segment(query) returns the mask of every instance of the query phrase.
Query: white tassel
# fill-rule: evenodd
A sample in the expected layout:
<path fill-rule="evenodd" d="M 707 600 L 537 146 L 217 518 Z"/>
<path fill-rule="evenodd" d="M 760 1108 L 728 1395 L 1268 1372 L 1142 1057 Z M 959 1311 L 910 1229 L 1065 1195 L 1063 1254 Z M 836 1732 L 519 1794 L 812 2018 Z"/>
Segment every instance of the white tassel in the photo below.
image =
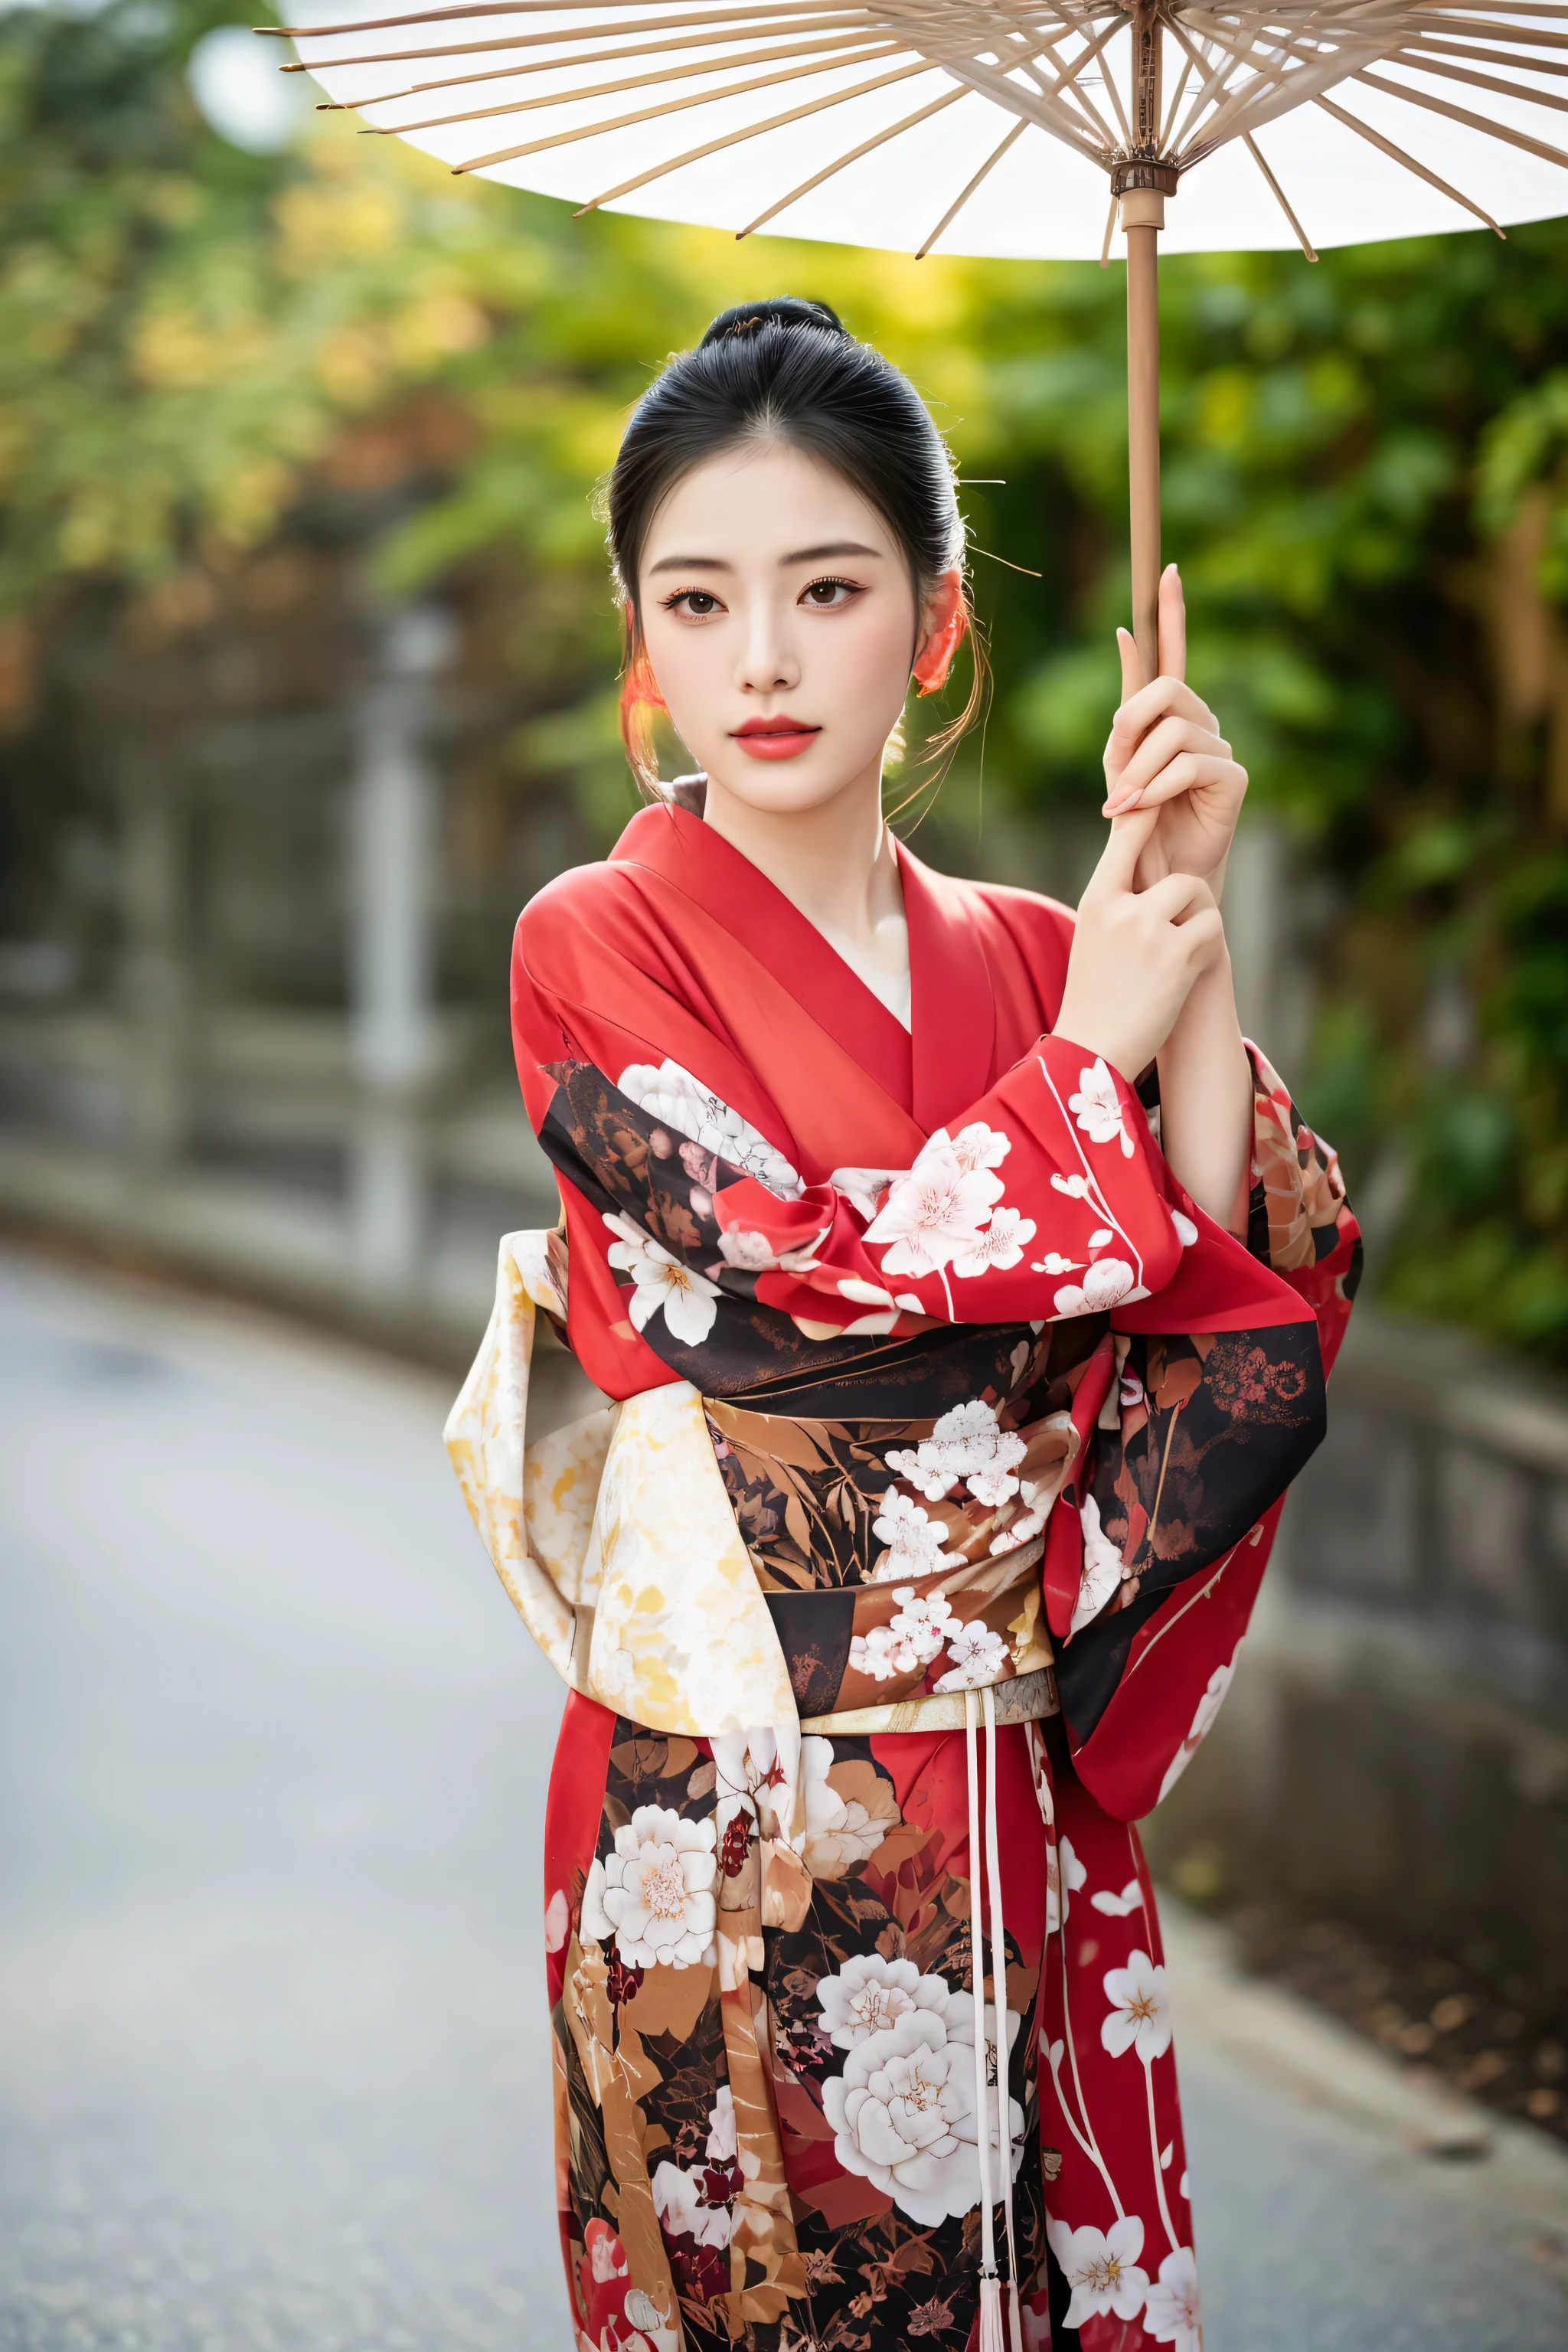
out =
<path fill-rule="evenodd" d="M 1008 2352 L 1023 2352 L 1014 2204 L 1008 2052 L 1005 2027 L 1005 1954 L 1001 1873 L 998 1847 L 996 1793 L 996 1728 L 994 1690 L 988 1686 L 982 1693 L 985 1730 L 986 1776 L 985 1831 L 997 2058 L 996 2107 L 1007 2255 Z"/>
<path fill-rule="evenodd" d="M 981 2284 L 979 2352 L 1006 2352 L 1002 2315 L 1001 2283 L 996 2277 L 983 2277 Z"/>

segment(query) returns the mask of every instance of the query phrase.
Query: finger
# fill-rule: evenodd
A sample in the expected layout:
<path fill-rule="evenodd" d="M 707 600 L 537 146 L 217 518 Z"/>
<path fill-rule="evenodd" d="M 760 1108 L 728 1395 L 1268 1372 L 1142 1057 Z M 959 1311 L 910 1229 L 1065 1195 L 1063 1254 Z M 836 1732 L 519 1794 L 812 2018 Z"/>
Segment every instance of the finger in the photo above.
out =
<path fill-rule="evenodd" d="M 1186 950 L 1190 966 L 1195 970 L 1205 969 L 1215 959 L 1224 941 L 1223 919 L 1217 908 L 1210 908 L 1196 911 L 1180 926 L 1182 940 Z"/>
<path fill-rule="evenodd" d="M 1142 680 L 1135 638 L 1128 630 L 1120 626 L 1116 632 L 1121 675 L 1121 704 L 1125 705 L 1139 690 Z"/>
<path fill-rule="evenodd" d="M 1113 719 L 1107 757 L 1120 748 L 1122 765 L 1145 734 L 1166 715 L 1173 715 L 1217 734 L 1219 728 L 1213 713 L 1197 695 L 1180 679 L 1160 676 L 1120 705 Z"/>
<path fill-rule="evenodd" d="M 1198 877 L 1181 870 L 1170 874 L 1142 894 L 1142 902 L 1155 919 L 1179 925 L 1192 916 L 1212 909 L 1215 902 L 1207 883 Z"/>
<path fill-rule="evenodd" d="M 1158 810 L 1138 811 L 1114 820 L 1094 876 L 1095 883 L 1102 882 L 1116 890 L 1131 891 L 1139 858 L 1150 840 L 1159 822 Z"/>
<path fill-rule="evenodd" d="M 1247 772 L 1232 760 L 1216 754 L 1184 751 L 1164 763 L 1146 783 L 1140 783 L 1131 775 L 1123 778 L 1101 812 L 1109 815 L 1121 814 L 1132 808 L 1158 807 L 1184 794 L 1204 794 L 1212 801 L 1215 814 L 1233 810 L 1238 812 L 1247 789 Z"/>
<path fill-rule="evenodd" d="M 1174 562 L 1166 567 L 1160 581 L 1158 599 L 1159 667 L 1162 675 L 1185 680 L 1186 635 L 1184 598 L 1178 569 Z"/>
<path fill-rule="evenodd" d="M 1151 730 L 1117 772 L 1108 774 L 1106 814 L 1131 803 L 1171 763 L 1184 755 L 1233 765 L 1230 744 L 1208 729 L 1173 714 Z"/>

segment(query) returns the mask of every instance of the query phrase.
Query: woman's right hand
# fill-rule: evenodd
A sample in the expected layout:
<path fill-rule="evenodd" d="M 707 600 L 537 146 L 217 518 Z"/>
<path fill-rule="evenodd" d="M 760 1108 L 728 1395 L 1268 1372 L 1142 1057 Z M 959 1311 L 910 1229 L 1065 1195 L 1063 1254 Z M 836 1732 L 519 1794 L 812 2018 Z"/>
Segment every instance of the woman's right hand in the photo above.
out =
<path fill-rule="evenodd" d="M 1163 1046 L 1194 984 L 1224 951 L 1224 929 L 1219 909 L 1206 883 L 1192 875 L 1173 873 L 1141 892 L 1133 887 L 1138 862 L 1160 819 L 1157 808 L 1137 810 L 1114 821 L 1106 847 L 1080 902 L 1056 1034 L 1101 1056 L 1131 1084 Z"/>

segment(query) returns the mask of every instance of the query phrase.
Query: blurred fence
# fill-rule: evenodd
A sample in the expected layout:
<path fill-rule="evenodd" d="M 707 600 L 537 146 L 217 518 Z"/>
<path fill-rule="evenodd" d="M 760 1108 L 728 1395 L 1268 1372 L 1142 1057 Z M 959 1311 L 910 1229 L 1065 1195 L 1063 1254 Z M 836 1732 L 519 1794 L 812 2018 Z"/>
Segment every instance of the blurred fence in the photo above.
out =
<path fill-rule="evenodd" d="M 497 782 L 493 763 L 509 719 L 503 678 L 474 654 L 485 628 L 440 606 L 356 611 L 340 576 L 316 584 L 307 556 L 247 625 L 140 649 L 110 634 L 66 650 L 56 691 L 58 774 L 18 778 L 17 790 L 49 809 L 18 936 L 0 942 L 0 1213 L 345 1320 L 456 1360 L 483 1325 L 499 1232 L 555 1214 L 553 1183 L 524 1117 L 507 1049 L 506 979 L 510 921 L 531 887 L 588 847 L 554 796 Z"/>

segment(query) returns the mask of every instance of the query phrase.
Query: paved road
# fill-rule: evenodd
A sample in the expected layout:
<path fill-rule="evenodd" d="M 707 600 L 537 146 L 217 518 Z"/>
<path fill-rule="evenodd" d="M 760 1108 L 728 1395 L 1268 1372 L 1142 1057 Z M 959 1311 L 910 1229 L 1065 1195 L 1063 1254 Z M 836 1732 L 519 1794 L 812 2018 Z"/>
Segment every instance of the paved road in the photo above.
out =
<path fill-rule="evenodd" d="M 116 2346 L 138 2352 L 568 2352 L 553 2244 L 538 1900 L 540 1800 L 560 1701 L 479 1555 L 437 1444 L 447 1384 L 245 1315 L 0 1256 L 0 2346 L 40 2352 Z M 1215 2352 L 1562 2352 L 1568 2168 L 1513 2140 L 1482 2161 L 1439 2164 L 1406 2147 L 1399 2101 L 1338 2096 L 1333 2041 L 1289 2005 L 1247 2009 L 1214 1951 L 1192 1937 L 1184 2069 Z"/>

